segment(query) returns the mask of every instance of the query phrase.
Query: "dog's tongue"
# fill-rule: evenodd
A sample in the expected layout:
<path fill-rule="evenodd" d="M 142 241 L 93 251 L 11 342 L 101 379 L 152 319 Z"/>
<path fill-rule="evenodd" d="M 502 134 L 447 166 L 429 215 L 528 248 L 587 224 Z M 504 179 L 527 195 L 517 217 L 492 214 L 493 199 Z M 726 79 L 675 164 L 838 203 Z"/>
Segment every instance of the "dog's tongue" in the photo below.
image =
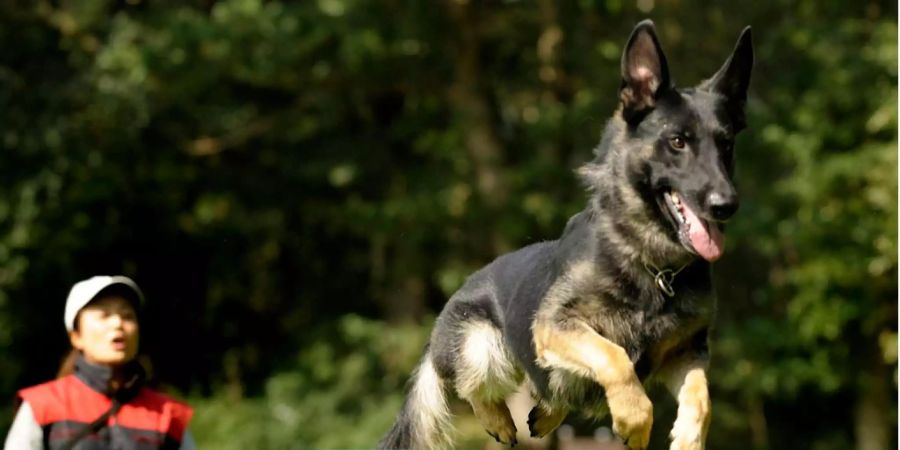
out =
<path fill-rule="evenodd" d="M 723 237 L 717 225 L 710 225 L 695 214 L 692 209 L 683 203 L 683 213 L 689 228 L 688 231 L 690 240 L 693 247 L 701 257 L 711 262 L 720 258 L 723 252 Z"/>

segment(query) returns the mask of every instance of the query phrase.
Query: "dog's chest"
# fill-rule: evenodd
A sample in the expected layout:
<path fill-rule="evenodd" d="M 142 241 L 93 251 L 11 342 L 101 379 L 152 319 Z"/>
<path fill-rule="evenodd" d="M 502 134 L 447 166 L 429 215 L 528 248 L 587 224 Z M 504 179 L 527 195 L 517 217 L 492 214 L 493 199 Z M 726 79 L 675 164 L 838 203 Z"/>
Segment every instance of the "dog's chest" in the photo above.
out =
<path fill-rule="evenodd" d="M 647 369 L 655 369 L 672 351 L 689 345 L 695 334 L 708 325 L 713 315 L 714 301 L 710 292 L 684 291 L 670 297 L 650 287 L 642 291 L 641 295 L 624 301 L 619 297 L 613 297 L 608 293 L 600 292 L 584 297 L 585 301 L 576 307 L 576 314 L 585 319 L 601 335 L 624 348 L 634 363 L 643 365 L 650 364 Z"/>
<path fill-rule="evenodd" d="M 630 354 L 635 365 L 635 370 L 639 378 L 644 379 L 667 363 L 671 358 L 688 350 L 698 353 L 704 353 L 708 352 L 706 339 L 711 317 L 698 311 L 693 311 L 688 313 L 675 314 L 672 318 L 660 319 L 661 323 L 648 327 L 644 334 L 643 344 L 641 348 L 634 350 Z"/>

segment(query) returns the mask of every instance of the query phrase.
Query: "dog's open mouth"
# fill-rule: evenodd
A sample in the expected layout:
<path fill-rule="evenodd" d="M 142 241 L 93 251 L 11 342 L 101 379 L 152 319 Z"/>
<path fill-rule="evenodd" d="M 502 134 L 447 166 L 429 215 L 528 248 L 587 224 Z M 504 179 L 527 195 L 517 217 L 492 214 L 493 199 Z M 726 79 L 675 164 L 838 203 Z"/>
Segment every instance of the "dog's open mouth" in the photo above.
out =
<path fill-rule="evenodd" d="M 665 204 L 673 220 L 677 224 L 679 238 L 682 244 L 689 250 L 711 262 L 720 258 L 724 250 L 722 233 L 717 222 L 711 222 L 700 218 L 690 206 L 674 191 L 668 191 L 663 194 Z"/>

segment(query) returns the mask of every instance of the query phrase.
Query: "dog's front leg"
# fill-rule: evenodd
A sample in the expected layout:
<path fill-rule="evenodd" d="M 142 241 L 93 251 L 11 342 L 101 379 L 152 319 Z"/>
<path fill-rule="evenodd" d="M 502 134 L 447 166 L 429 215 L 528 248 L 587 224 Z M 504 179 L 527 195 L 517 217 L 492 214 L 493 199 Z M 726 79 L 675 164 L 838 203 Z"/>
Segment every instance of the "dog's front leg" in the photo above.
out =
<path fill-rule="evenodd" d="M 533 327 L 537 359 L 539 364 L 547 368 L 557 368 L 567 370 L 594 379 L 604 387 L 613 423 L 613 430 L 624 439 L 630 449 L 643 449 L 648 446 L 653 419 L 652 405 L 634 371 L 633 364 L 624 349 L 603 337 L 583 322 L 577 322 L 564 327 L 537 321 Z"/>
<path fill-rule="evenodd" d="M 672 439 L 670 450 L 701 450 L 705 448 L 706 437 L 710 421 L 711 404 L 709 396 L 706 374 L 707 364 L 705 358 L 685 358 L 673 363 L 663 374 L 666 385 L 678 401 L 677 417 L 670 435 Z"/>

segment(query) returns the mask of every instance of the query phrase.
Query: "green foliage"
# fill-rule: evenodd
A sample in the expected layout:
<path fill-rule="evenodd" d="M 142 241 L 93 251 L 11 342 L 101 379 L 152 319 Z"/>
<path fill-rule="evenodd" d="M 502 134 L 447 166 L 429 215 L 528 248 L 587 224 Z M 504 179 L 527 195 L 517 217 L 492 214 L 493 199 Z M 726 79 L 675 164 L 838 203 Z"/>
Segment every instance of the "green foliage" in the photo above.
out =
<path fill-rule="evenodd" d="M 353 315 L 346 315 L 337 324 L 337 335 L 332 339 L 315 342 L 301 351 L 287 369 L 273 375 L 267 381 L 264 394 L 258 398 L 248 399 L 230 396 L 227 387 L 212 398 L 192 401 L 198 412 L 191 427 L 200 447 L 222 449 L 269 448 L 273 449 L 312 448 L 371 448 L 390 426 L 402 403 L 406 380 L 420 358 L 430 326 L 407 326 L 393 327 Z"/>
<path fill-rule="evenodd" d="M 764 261 L 769 266 L 764 278 L 751 277 L 751 284 L 736 283 L 723 289 L 726 295 L 754 299 L 751 317 L 734 316 L 723 326 L 717 350 L 726 367 L 734 368 L 713 379 L 723 390 L 734 392 L 742 402 L 763 397 L 800 400 L 811 391 L 833 396 L 873 389 L 880 393 L 897 385 L 864 373 L 871 370 L 884 376 L 897 370 L 879 369 L 896 365 L 897 265 L 897 23 L 844 19 L 826 33 L 815 33 L 815 28 L 786 30 L 783 37 L 798 65 L 812 70 L 782 75 L 791 81 L 762 87 L 758 95 L 765 103 L 751 104 L 751 123 L 763 124 L 746 152 L 761 152 L 741 174 L 744 181 L 755 177 L 750 195 L 752 218 L 736 222 L 737 234 L 751 241 L 739 244 L 755 250 L 749 261 Z M 840 442 L 833 433 L 799 439 L 796 443 L 824 449 L 827 442 Z M 746 272 L 748 268 L 736 262 L 726 269 L 730 278 Z M 747 427 L 749 422 L 733 423 L 736 429 Z M 750 295 L 734 294 L 748 288 Z"/>

